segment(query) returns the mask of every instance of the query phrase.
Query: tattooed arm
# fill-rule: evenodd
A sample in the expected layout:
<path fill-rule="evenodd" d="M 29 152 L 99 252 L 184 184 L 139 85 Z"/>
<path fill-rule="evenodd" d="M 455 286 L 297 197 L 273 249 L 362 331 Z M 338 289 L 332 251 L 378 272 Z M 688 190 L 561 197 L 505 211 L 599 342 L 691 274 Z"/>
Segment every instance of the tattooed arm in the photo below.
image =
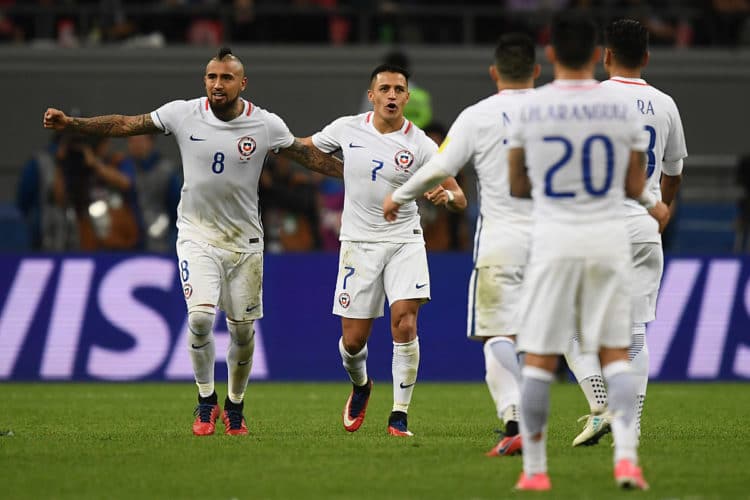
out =
<path fill-rule="evenodd" d="M 153 122 L 149 114 L 135 116 L 115 115 L 107 115 L 88 118 L 70 117 L 61 111 L 50 107 L 45 113 L 43 122 L 44 128 L 52 129 L 60 131 L 66 130 L 91 135 L 114 137 L 120 137 L 145 134 L 152 134 L 161 132 Z"/>
<path fill-rule="evenodd" d="M 306 138 L 295 138 L 294 143 L 289 147 L 280 151 L 281 154 L 314 171 L 333 177 L 343 178 L 343 161 L 331 155 L 321 152 L 312 142 L 311 136 Z"/>

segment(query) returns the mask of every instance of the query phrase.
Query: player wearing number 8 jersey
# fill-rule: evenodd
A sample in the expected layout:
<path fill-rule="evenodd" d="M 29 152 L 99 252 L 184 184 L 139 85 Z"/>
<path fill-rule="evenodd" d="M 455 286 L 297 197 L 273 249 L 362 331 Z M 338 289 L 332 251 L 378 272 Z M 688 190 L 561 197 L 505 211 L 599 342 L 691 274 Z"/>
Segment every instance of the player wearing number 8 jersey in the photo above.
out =
<path fill-rule="evenodd" d="M 635 20 L 623 19 L 611 23 L 606 30 L 606 44 L 604 54 L 604 66 L 611 78 L 601 84 L 620 93 L 642 118 L 649 142 L 646 152 L 647 189 L 658 199 L 663 199 L 668 206 L 672 205 L 681 181 L 683 161 L 687 154 L 682 123 L 676 104 L 670 96 L 651 86 L 641 78 L 641 72 L 648 62 L 648 30 Z M 638 379 L 637 428 L 640 435 L 640 419 L 646 393 L 649 365 L 648 348 L 645 337 L 647 323 L 655 319 L 656 303 L 663 267 L 663 255 L 659 226 L 642 206 L 633 200 L 627 198 L 624 205 L 633 261 L 632 340 L 629 353 L 632 368 Z M 595 429 L 598 417 L 606 427 L 606 395 L 598 360 L 581 352 L 577 338 L 573 338 L 566 358 L 588 400 L 591 411 L 583 430 L 574 441 L 574 446 L 581 444 L 595 444 L 606 428 Z"/>
<path fill-rule="evenodd" d="M 226 434 L 248 434 L 243 413 L 245 392 L 251 368 L 254 348 L 254 321 L 262 316 L 263 234 L 258 212 L 258 181 L 265 157 L 271 150 L 278 150 L 310 168 L 328 175 L 342 177 L 341 161 L 296 140 L 279 117 L 239 97 L 247 83 L 242 62 L 227 48 L 223 48 L 207 64 L 204 77 L 206 96 L 188 101 L 173 101 L 148 114 L 133 116 L 111 115 L 88 118 L 72 118 L 51 107 L 44 114 L 44 127 L 105 136 L 125 136 L 163 132 L 175 136 L 181 153 L 184 175 L 181 200 L 178 209 L 178 243 L 179 273 L 188 310 L 188 347 L 199 394 L 192 431 L 197 435 L 209 435 L 215 433 L 215 422 L 221 412 Z M 225 311 L 231 340 L 227 353 L 228 391 L 222 414 L 214 387 L 215 353 L 213 327 L 217 306 Z"/>
<path fill-rule="evenodd" d="M 403 109 L 408 99 L 408 73 L 400 67 L 383 64 L 371 73 L 368 97 L 374 106 L 371 112 L 337 119 L 308 140 L 323 152 L 341 151 L 344 158 L 345 198 L 340 235 L 341 245 L 333 313 L 342 317 L 342 336 L 339 341 L 339 350 L 353 387 L 342 414 L 344 428 L 351 433 L 359 429 L 364 419 L 372 383 L 367 372 L 367 343 L 375 318 L 382 316 L 386 297 L 390 305 L 393 346 L 393 405 L 387 430 L 393 436 L 411 436 L 407 423 L 407 414 L 417 376 L 419 360 L 419 341 L 417 337 L 417 315 L 420 305 L 431 297 L 426 255 L 418 211 L 414 201 L 404 208 L 405 217 L 392 224 L 383 220 L 380 209 L 383 198 L 403 183 L 435 153 L 437 146 L 425 133 L 403 117 Z M 465 197 L 453 178 L 449 178 L 439 187 L 427 194 L 433 202 L 462 210 L 466 205 Z"/>
<path fill-rule="evenodd" d="M 564 13 L 555 18 L 552 25 L 552 45 L 546 48 L 546 55 L 553 64 L 556 80 L 540 88 L 519 107 L 518 118 L 511 124 L 509 162 L 511 193 L 517 196 L 532 194 L 534 227 L 532 233 L 531 255 L 523 287 L 518 349 L 526 353 L 521 392 L 521 428 L 524 470 L 516 486 L 520 490 L 549 490 L 546 459 L 546 435 L 550 384 L 554 377 L 558 355 L 567 351 L 569 337 L 579 328 L 583 352 L 598 353 L 609 388 L 615 443 L 615 479 L 623 487 L 647 488 L 638 465 L 634 407 L 636 389 L 626 353 L 630 342 L 630 310 L 628 274 L 631 266 L 629 239 L 621 209 L 625 196 L 638 197 L 662 222 L 669 216 L 666 206 L 644 190 L 643 152 L 648 147 L 642 121 L 629 101 L 613 89 L 600 85 L 593 79 L 594 67 L 600 56 L 595 23 L 583 13 Z"/>

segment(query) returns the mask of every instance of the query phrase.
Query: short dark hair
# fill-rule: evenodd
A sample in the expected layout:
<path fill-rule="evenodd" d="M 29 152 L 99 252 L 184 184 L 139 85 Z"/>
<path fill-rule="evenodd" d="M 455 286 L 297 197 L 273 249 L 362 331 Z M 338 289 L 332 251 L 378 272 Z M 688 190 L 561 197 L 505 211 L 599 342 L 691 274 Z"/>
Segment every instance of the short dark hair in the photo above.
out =
<path fill-rule="evenodd" d="M 519 32 L 503 34 L 499 39 L 495 50 L 494 57 L 495 65 L 501 76 L 510 81 L 522 81 L 532 77 L 535 63 L 535 45 L 532 39 L 527 34 Z"/>
<path fill-rule="evenodd" d="M 391 64 L 385 63 L 377 66 L 372 72 L 370 78 L 370 84 L 374 80 L 377 75 L 384 72 L 389 72 L 402 74 L 408 83 L 410 76 L 409 72 L 405 69 L 401 67 Z"/>
<path fill-rule="evenodd" d="M 645 26 L 633 19 L 620 19 L 613 22 L 606 27 L 605 33 L 606 45 L 612 52 L 616 61 L 624 66 L 628 68 L 639 68 L 644 58 L 648 51 L 649 39 L 649 33 Z"/>
<path fill-rule="evenodd" d="M 597 26 L 590 15 L 581 11 L 566 11 L 554 16 L 551 28 L 551 41 L 556 53 L 557 58 L 561 64 L 572 69 L 580 69 L 589 61 L 596 47 L 598 36 Z"/>

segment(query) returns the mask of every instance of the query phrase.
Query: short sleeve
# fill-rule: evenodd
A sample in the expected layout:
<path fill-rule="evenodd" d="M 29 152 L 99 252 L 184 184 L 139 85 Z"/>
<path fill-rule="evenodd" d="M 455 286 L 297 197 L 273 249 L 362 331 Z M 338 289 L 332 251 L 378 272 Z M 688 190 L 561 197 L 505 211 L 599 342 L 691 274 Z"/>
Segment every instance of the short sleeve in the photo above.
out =
<path fill-rule="evenodd" d="M 165 104 L 159 108 L 151 112 L 150 116 L 154 124 L 167 135 L 171 134 L 176 130 L 181 119 L 185 117 L 189 111 L 188 109 L 189 105 L 188 101 L 182 100 L 176 100 Z"/>
<path fill-rule="evenodd" d="M 439 148 L 436 158 L 445 171 L 449 172 L 454 176 L 467 164 L 471 161 L 475 149 L 476 127 L 465 109 L 456 119 L 448 132 L 445 139 Z"/>
<path fill-rule="evenodd" d="M 317 148 L 326 153 L 331 153 L 341 148 L 341 139 L 340 137 L 344 122 L 347 118 L 339 118 L 328 125 L 312 136 L 312 142 Z"/>
<path fill-rule="evenodd" d="M 672 101 L 673 108 L 670 114 L 670 126 L 668 135 L 665 146 L 662 170 L 667 175 L 676 176 L 682 174 L 682 160 L 687 156 L 687 152 L 683 126 L 679 111 Z"/>
<path fill-rule="evenodd" d="M 276 151 L 290 147 L 294 141 L 294 137 L 284 121 L 276 114 L 268 112 L 265 121 L 269 137 L 269 148 Z"/>

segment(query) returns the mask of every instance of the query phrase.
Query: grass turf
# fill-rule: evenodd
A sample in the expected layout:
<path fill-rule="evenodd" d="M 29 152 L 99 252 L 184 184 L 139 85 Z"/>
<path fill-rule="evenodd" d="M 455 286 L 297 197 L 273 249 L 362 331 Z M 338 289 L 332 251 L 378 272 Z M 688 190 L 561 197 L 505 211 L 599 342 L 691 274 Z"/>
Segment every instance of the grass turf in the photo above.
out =
<path fill-rule="evenodd" d="M 195 392 L 191 384 L 38 384 L 0 383 L 0 430 L 14 433 L 0 436 L 0 498 L 109 498 L 293 499 L 483 499 L 513 497 L 598 499 L 605 498 L 663 498 L 692 500 L 750 498 L 747 465 L 750 437 L 746 416 L 750 407 L 750 386 L 743 384 L 651 384 L 643 421 L 641 459 L 650 492 L 619 492 L 613 482 L 611 436 L 606 436 L 598 446 L 573 449 L 570 444 L 580 427 L 575 418 L 587 412 L 585 402 L 575 384 L 554 384 L 548 442 L 549 467 L 553 488 L 549 494 L 511 492 L 521 469 L 521 457 L 486 458 L 483 454 L 496 443 L 492 429 L 498 425 L 485 385 L 420 383 L 414 393 L 409 424 L 416 436 L 410 439 L 387 436 L 386 427 L 392 396 L 390 381 L 376 381 L 366 420 L 359 432 L 350 435 L 341 427 L 340 412 L 351 386 L 341 383 L 250 383 L 245 411 L 251 434 L 243 437 L 224 436 L 220 423 L 214 436 L 195 438 L 190 431 Z M 218 388 L 221 401 L 226 388 Z"/>

